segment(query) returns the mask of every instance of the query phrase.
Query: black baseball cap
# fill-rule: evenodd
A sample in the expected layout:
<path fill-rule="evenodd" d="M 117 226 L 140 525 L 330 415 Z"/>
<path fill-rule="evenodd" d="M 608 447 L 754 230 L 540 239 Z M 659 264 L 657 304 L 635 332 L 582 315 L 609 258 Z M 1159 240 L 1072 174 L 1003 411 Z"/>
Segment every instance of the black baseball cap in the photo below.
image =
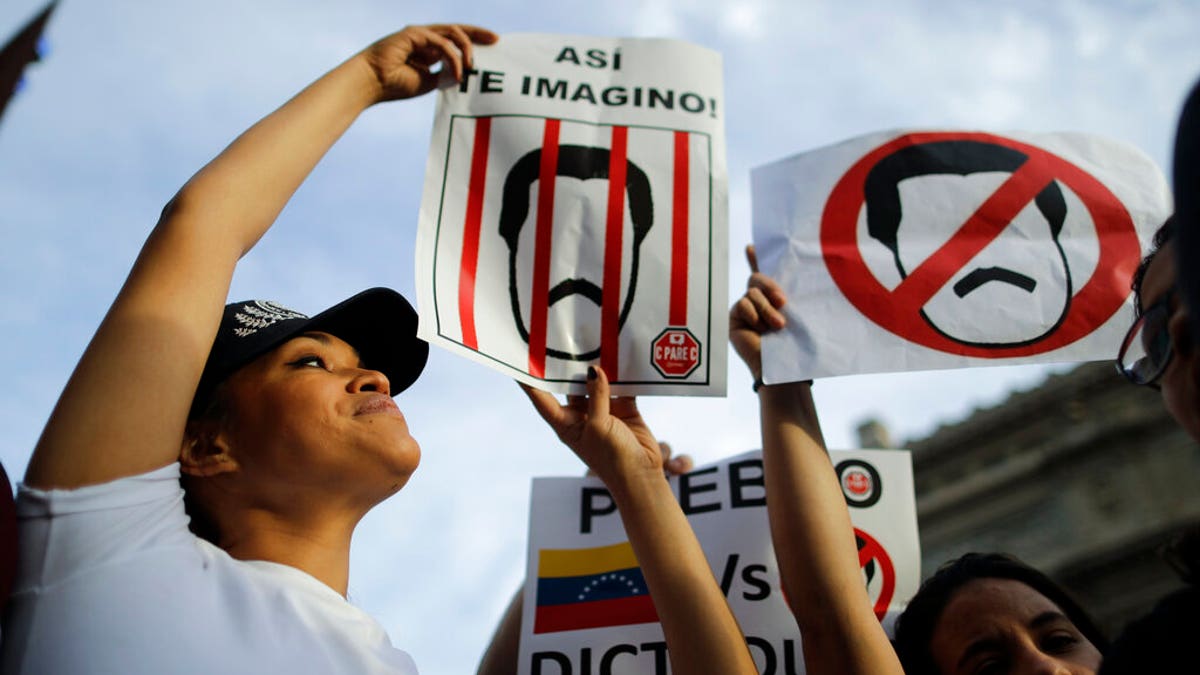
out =
<path fill-rule="evenodd" d="M 366 367 L 382 372 L 388 379 L 392 396 L 408 388 L 422 372 L 428 357 L 428 343 L 417 337 L 417 313 L 406 299 L 394 290 L 378 287 L 363 291 L 315 316 L 310 317 L 269 300 L 248 300 L 227 304 L 216 337 L 192 402 L 191 417 L 199 414 L 208 404 L 214 389 L 232 373 L 291 338 L 307 332 L 326 332 L 343 340 L 355 348 Z"/>

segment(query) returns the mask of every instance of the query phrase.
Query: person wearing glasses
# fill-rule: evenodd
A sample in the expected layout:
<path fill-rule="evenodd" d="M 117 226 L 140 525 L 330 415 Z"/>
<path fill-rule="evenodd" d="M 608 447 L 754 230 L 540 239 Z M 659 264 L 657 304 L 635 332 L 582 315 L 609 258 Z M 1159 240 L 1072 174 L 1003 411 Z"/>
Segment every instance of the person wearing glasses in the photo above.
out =
<path fill-rule="evenodd" d="M 1191 332 L 1189 311 L 1177 289 L 1176 218 L 1172 215 L 1154 235 L 1152 250 L 1143 260 L 1135 273 L 1132 286 L 1135 297 L 1136 319 L 1125 337 L 1118 355 L 1117 366 L 1121 373 L 1133 383 L 1152 387 L 1160 390 L 1165 408 L 1193 439 L 1200 441 L 1200 361 L 1197 357 Z"/>
<path fill-rule="evenodd" d="M 1182 223 L 1177 214 L 1169 218 L 1154 235 L 1152 248 L 1135 273 L 1132 285 L 1137 316 L 1121 345 L 1117 361 L 1118 370 L 1134 384 L 1149 386 L 1160 391 L 1164 406 L 1181 427 L 1195 440 L 1200 441 L 1200 369 L 1189 309 L 1179 288 L 1179 242 L 1177 238 Z M 1193 659 L 1190 639 L 1200 632 L 1200 616 L 1195 610 L 1200 604 L 1200 525 L 1194 524 L 1165 548 L 1164 556 L 1187 585 L 1161 599 L 1150 613 L 1131 622 L 1118 637 L 1105 657 L 1101 675 L 1116 675 L 1177 670 L 1184 660 Z"/>

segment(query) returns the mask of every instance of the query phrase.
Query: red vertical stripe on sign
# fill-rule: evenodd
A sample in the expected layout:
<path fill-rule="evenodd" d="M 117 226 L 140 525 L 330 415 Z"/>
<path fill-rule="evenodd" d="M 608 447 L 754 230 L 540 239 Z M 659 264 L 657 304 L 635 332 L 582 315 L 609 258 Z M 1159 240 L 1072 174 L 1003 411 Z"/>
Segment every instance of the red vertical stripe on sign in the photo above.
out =
<path fill-rule="evenodd" d="M 458 309 L 462 330 L 463 345 L 477 350 L 477 339 L 474 312 L 475 287 L 489 145 L 491 120 L 488 116 L 476 119 L 468 192 L 468 198 L 464 225 L 463 246 L 458 289 Z"/>
<path fill-rule="evenodd" d="M 618 380 L 619 343 L 623 239 L 625 223 L 625 207 L 628 128 L 621 126 L 613 126 L 611 141 L 603 276 L 601 318 L 601 365 L 612 382 Z"/>
<path fill-rule="evenodd" d="M 546 119 L 540 161 L 538 200 L 531 299 L 531 308 L 529 332 L 529 375 L 543 379 L 545 372 L 549 279 L 553 225 L 554 197 L 557 169 L 560 120 Z"/>
<path fill-rule="evenodd" d="M 673 211 L 671 276 L 670 280 L 669 323 L 673 326 L 687 326 L 688 256 L 689 190 L 689 134 L 683 131 L 675 131 L 674 148 Z"/>

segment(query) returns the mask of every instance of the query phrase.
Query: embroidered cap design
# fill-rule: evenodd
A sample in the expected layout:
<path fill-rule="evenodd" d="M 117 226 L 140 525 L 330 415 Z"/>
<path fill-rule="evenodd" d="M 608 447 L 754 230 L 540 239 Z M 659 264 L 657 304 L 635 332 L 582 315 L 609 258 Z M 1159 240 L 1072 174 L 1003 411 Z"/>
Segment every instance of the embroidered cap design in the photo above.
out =
<path fill-rule="evenodd" d="M 272 301 L 258 300 L 242 304 L 233 317 L 242 326 L 233 328 L 234 334 L 243 338 L 254 334 L 260 330 L 271 326 L 280 321 L 295 319 L 306 319 L 310 317 Z"/>

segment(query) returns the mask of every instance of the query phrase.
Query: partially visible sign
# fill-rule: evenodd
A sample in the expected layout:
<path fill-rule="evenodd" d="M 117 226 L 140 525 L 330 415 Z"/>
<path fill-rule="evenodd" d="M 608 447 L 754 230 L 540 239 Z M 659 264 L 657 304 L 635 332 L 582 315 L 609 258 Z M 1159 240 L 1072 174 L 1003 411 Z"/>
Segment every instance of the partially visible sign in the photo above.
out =
<path fill-rule="evenodd" d="M 1139 151 L 1118 142 L 1079 134 L 1001 135 L 977 132 L 883 132 L 809 152 L 754 170 L 754 236 L 762 270 L 779 280 L 788 296 L 788 329 L 764 340 L 764 380 L 776 382 L 846 374 L 1001 364 L 1112 359 L 1131 320 L 1130 281 L 1148 239 L 1171 211 L 1167 187 L 1160 170 Z"/>
<path fill-rule="evenodd" d="M 528 559 L 518 672 L 528 675 L 664 675 L 668 672 L 666 647 L 654 606 L 610 495 L 596 478 L 544 478 L 533 481 Z M 751 451 L 672 479 L 677 497 L 704 550 L 716 578 L 747 637 L 760 672 L 802 673 L 803 666 L 799 634 L 781 587 L 769 530 L 761 452 Z M 831 452 L 850 506 L 864 582 L 874 610 L 888 631 L 919 584 L 920 558 L 910 456 L 906 451 L 859 451 Z"/>
<path fill-rule="evenodd" d="M 724 395 L 726 362 L 727 214 L 720 56 L 709 50 L 678 41 L 537 35 L 506 35 L 494 46 L 475 48 L 475 67 L 459 84 L 440 90 L 419 223 L 416 262 L 421 337 L 534 385 L 555 392 L 584 393 L 587 366 L 603 365 L 617 394 Z M 663 333 L 688 343 L 683 351 L 659 345 Z"/>

